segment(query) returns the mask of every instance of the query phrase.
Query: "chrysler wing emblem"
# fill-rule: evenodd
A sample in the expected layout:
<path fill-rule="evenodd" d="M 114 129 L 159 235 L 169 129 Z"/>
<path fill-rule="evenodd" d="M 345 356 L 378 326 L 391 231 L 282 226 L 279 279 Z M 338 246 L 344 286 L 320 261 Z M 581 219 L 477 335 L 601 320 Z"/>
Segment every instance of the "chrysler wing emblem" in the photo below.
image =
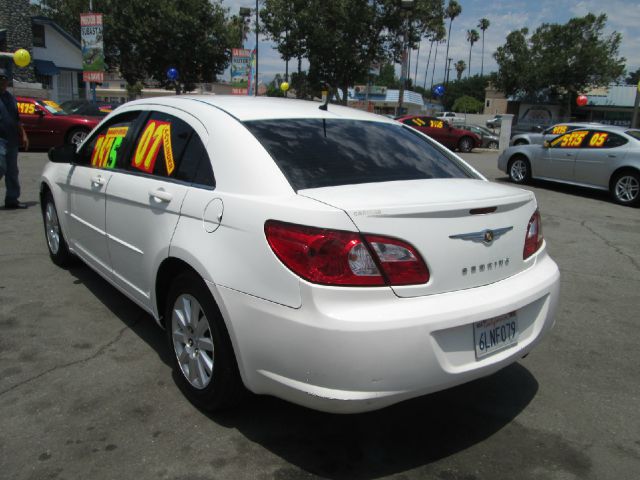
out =
<path fill-rule="evenodd" d="M 475 242 L 480 242 L 486 244 L 490 244 L 504 234 L 514 228 L 510 226 L 511 227 L 507 227 L 495 229 L 487 229 L 482 231 L 452 235 L 448 238 L 455 239 L 467 240 Z"/>

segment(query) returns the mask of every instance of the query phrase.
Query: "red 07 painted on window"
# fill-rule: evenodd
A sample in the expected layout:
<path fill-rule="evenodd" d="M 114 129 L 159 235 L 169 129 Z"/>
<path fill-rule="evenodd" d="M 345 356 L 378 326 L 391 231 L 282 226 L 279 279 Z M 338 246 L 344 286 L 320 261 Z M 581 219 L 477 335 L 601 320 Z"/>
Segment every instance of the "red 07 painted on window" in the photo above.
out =
<path fill-rule="evenodd" d="M 132 166 L 147 173 L 152 173 L 154 169 L 157 157 L 161 146 L 163 147 L 167 174 L 171 175 L 175 168 L 171 140 L 171 126 L 170 122 L 154 120 L 150 120 L 146 125 L 139 140 L 131 162 Z"/>

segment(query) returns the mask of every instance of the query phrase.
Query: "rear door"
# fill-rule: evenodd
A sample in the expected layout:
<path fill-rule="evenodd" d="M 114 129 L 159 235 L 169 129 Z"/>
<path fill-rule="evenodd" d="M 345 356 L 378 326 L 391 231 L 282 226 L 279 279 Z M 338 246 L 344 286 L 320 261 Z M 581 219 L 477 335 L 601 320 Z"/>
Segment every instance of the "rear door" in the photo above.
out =
<path fill-rule="evenodd" d="M 128 291 L 142 304 L 148 305 L 157 267 L 168 255 L 171 239 L 178 221 L 182 204 L 190 183 L 182 177 L 180 165 L 184 151 L 191 137 L 195 135 L 206 138 L 206 130 L 198 120 L 182 111 L 165 107 L 159 107 L 140 123 L 139 133 L 127 157 L 123 159 L 122 171 L 113 177 L 109 185 L 106 210 L 106 226 L 108 234 L 108 247 L 112 263 L 115 281 Z"/>
<path fill-rule="evenodd" d="M 576 182 L 608 188 L 611 174 L 615 169 L 617 164 L 623 159 L 626 154 L 628 145 L 628 140 L 622 136 L 615 133 L 597 130 L 593 130 L 585 140 L 583 146 L 578 153 L 575 165 L 574 176 Z"/>

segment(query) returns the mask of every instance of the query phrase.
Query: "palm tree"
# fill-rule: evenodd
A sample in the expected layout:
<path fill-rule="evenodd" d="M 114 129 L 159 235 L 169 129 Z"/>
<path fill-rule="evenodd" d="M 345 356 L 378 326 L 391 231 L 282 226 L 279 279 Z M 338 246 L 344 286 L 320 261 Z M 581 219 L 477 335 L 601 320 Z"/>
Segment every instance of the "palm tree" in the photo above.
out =
<path fill-rule="evenodd" d="M 471 67 L 470 69 L 471 63 L 471 53 L 473 45 L 473 44 L 479 40 L 479 36 L 478 32 L 474 29 L 470 29 L 472 30 L 467 30 L 467 37 L 466 35 L 467 40 L 470 44 L 469 58 L 468 65 L 468 78 L 470 77 Z"/>
<path fill-rule="evenodd" d="M 477 26 L 481 29 L 482 33 L 482 47 L 481 68 L 481 78 L 483 75 L 483 71 L 484 49 L 484 43 L 485 31 L 490 25 L 490 21 L 486 18 L 481 18 Z"/>
<path fill-rule="evenodd" d="M 445 57 L 445 63 L 444 67 L 445 73 L 445 81 L 449 79 L 446 78 L 447 70 L 447 62 L 449 51 L 450 40 L 451 26 L 454 19 L 461 14 L 462 8 L 460 4 L 455 0 L 449 0 L 448 6 L 445 11 L 445 18 L 449 18 L 450 20 L 447 39 L 447 49 Z"/>
<path fill-rule="evenodd" d="M 428 71 L 430 63 L 430 60 L 434 42 L 436 43 L 436 53 L 437 51 L 437 45 L 443 40 L 446 33 L 444 27 L 441 23 L 429 36 L 430 42 L 430 47 L 429 54 L 425 71 L 425 75 L 423 88 L 426 90 L 426 84 L 428 75 Z M 436 59 L 434 56 L 434 68 Z"/>
<path fill-rule="evenodd" d="M 455 65 L 455 67 L 457 74 L 457 81 L 461 80 L 462 75 L 467 66 L 463 60 L 459 60 Z"/>

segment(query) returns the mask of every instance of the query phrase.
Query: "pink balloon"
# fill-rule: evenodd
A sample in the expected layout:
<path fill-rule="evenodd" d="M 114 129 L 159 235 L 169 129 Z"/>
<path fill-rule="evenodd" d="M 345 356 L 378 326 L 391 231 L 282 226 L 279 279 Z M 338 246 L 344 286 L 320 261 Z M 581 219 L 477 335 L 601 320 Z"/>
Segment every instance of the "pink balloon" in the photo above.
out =
<path fill-rule="evenodd" d="M 588 102 L 588 98 L 584 95 L 579 95 L 576 100 L 577 105 L 579 106 L 583 106 L 587 104 Z"/>

